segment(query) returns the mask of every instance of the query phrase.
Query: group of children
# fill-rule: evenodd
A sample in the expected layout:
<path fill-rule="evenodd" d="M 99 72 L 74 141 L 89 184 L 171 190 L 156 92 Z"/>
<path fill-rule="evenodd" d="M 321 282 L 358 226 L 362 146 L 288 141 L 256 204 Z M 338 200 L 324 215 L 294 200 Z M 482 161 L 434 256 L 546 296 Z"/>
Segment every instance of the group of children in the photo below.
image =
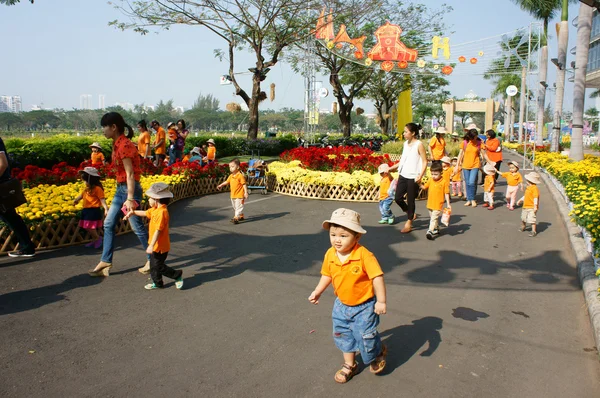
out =
<path fill-rule="evenodd" d="M 528 173 L 525 177 L 527 188 L 523 188 L 523 178 L 519 171 L 519 164 L 514 161 L 509 161 L 509 172 L 500 173 L 493 163 L 486 163 L 482 170 L 486 175 L 484 182 L 484 207 L 492 211 L 495 207 L 494 194 L 498 174 L 507 180 L 506 200 L 507 208 L 511 211 L 515 209 L 515 205 L 523 204 L 521 231 L 525 231 L 527 224 L 531 225 L 531 237 L 535 237 L 537 233 L 536 226 L 536 216 L 539 203 L 539 190 L 537 186 L 541 181 L 540 176 L 535 172 Z M 432 162 L 430 169 L 431 177 L 425 184 L 421 184 L 421 189 L 428 191 L 427 207 L 430 215 L 430 224 L 426 234 L 427 239 L 432 240 L 439 235 L 439 219 L 445 211 L 449 214 L 451 210 L 450 196 L 462 198 L 462 184 L 461 171 L 457 166 L 457 158 L 450 158 L 446 156 L 438 162 Z M 387 164 L 381 164 L 378 169 L 381 179 L 379 205 L 381 216 L 380 224 L 394 224 L 394 218 L 391 209 L 393 201 L 396 181 L 391 175 Z M 517 201 L 517 194 L 519 189 L 524 192 L 524 196 Z M 467 201 L 465 205 L 476 207 L 477 203 Z M 443 209 L 446 202 L 446 210 Z"/>

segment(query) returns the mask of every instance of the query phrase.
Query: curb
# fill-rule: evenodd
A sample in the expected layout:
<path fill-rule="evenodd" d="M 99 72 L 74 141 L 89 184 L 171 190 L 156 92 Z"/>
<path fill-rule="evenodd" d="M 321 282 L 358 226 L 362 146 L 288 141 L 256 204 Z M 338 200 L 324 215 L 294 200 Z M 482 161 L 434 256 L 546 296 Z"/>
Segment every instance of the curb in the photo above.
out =
<path fill-rule="evenodd" d="M 600 301 L 598 298 L 598 279 L 595 275 L 595 268 L 594 261 L 591 255 L 588 251 L 582 233 L 581 228 L 570 220 L 569 214 L 570 210 L 567 204 L 567 200 L 550 179 L 546 171 L 536 167 L 534 168 L 542 172 L 540 175 L 551 193 L 558 209 L 569 236 L 569 240 L 577 262 L 577 270 L 578 276 L 584 295 L 595 341 L 596 347 L 600 347 Z M 514 154 L 524 157 L 515 151 L 509 150 Z M 528 159 L 529 166 L 533 166 Z"/>

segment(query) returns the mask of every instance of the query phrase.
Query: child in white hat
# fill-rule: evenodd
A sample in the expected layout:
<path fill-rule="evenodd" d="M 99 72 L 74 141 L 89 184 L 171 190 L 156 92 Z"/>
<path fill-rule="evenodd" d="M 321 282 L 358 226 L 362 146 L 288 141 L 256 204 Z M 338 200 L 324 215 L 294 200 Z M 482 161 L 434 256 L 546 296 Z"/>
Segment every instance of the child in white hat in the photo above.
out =
<path fill-rule="evenodd" d="M 379 193 L 379 208 L 381 215 L 381 220 L 379 220 L 379 224 L 386 224 L 393 225 L 395 218 L 391 211 L 391 207 L 395 197 L 390 196 L 388 192 L 393 181 L 393 179 L 389 171 L 389 164 L 382 164 L 377 168 L 381 178 Z"/>
<path fill-rule="evenodd" d="M 497 171 L 495 167 L 490 164 L 486 164 L 483 169 L 483 170 L 486 175 L 484 181 L 484 202 L 483 207 L 487 207 L 489 211 L 494 209 L 495 179 Z"/>
<path fill-rule="evenodd" d="M 507 206 L 510 211 L 514 210 L 514 206 L 516 201 L 517 192 L 519 188 L 523 191 L 523 179 L 519 171 L 519 165 L 516 161 L 511 161 L 507 163 L 509 167 L 509 172 L 499 173 L 502 177 L 506 178 L 507 182 L 507 187 L 506 196 Z"/>
<path fill-rule="evenodd" d="M 363 362 L 370 365 L 370 371 L 376 374 L 385 370 L 387 349 L 382 343 L 377 328 L 379 321 L 379 315 L 387 313 L 386 298 L 386 289 L 381 268 L 374 255 L 358 243 L 361 236 L 367 232 L 360 225 L 360 214 L 350 209 L 341 208 L 334 211 L 330 219 L 323 222 L 323 228 L 328 231 L 332 247 L 326 252 L 321 270 L 321 278 L 317 286 L 307 299 L 314 304 L 318 304 L 321 295 L 331 283 L 336 296 L 332 314 L 333 322 L 334 342 L 343 353 L 344 363 L 341 369 L 336 372 L 334 378 L 337 383 L 345 383 L 358 373 L 358 364 L 354 358 L 359 351 Z"/>
<path fill-rule="evenodd" d="M 530 237 L 535 237 L 537 234 L 537 213 L 539 206 L 539 201 L 540 195 L 538 186 L 536 185 L 541 184 L 541 179 L 538 173 L 532 172 L 525 175 L 525 179 L 527 183 L 527 186 L 524 197 L 520 199 L 518 203 L 523 203 L 521 218 L 521 226 L 520 231 L 526 231 L 527 224 L 531 224 L 531 230 Z"/>
<path fill-rule="evenodd" d="M 100 144 L 98 142 L 94 142 L 88 147 L 90 147 L 92 151 L 91 156 L 91 161 L 92 165 L 100 165 L 100 166 L 105 164 L 105 158 L 102 152 L 102 148 Z"/>
<path fill-rule="evenodd" d="M 167 206 L 173 196 L 166 183 L 159 182 L 154 184 L 145 192 L 149 199 L 149 209 L 145 211 L 136 210 L 128 213 L 125 217 L 126 220 L 133 215 L 150 219 L 149 228 L 149 244 L 146 252 L 151 255 L 150 260 L 150 272 L 153 282 L 144 286 L 147 290 L 159 289 L 164 287 L 162 276 L 174 279 L 176 288 L 180 290 L 183 286 L 182 271 L 170 268 L 165 263 L 170 248 L 169 227 L 169 215 Z"/>
<path fill-rule="evenodd" d="M 93 241 L 85 245 L 85 247 L 93 247 L 97 249 L 101 247 L 103 242 L 103 238 L 99 236 L 97 231 L 103 227 L 103 221 L 105 216 L 108 212 L 108 207 L 105 198 L 103 187 L 100 180 L 100 176 L 97 169 L 93 167 L 87 167 L 79 171 L 81 178 L 86 184 L 85 189 L 74 200 L 74 205 L 77 205 L 83 199 L 83 209 L 80 216 L 79 227 L 85 229 L 89 234 Z M 102 211 L 103 207 L 104 213 Z"/>
<path fill-rule="evenodd" d="M 451 167 L 451 161 L 450 157 L 446 156 L 444 156 L 440 161 L 442 165 L 442 175 L 447 185 L 450 186 L 450 182 L 452 173 L 453 171 Z"/>
<path fill-rule="evenodd" d="M 216 148 L 214 139 L 210 138 L 207 142 L 208 147 L 207 150 L 207 154 L 203 159 L 205 163 L 212 164 L 216 159 Z"/>

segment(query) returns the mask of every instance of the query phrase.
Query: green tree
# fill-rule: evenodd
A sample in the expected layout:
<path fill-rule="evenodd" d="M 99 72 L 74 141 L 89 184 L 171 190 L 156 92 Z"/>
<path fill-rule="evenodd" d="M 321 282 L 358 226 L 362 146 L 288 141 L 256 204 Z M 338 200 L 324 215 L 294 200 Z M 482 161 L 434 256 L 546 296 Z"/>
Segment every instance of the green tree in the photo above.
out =
<path fill-rule="evenodd" d="M 4 113 L 0 113 L 0 127 L 2 127 L 6 128 L 6 130 L 10 131 L 11 127 L 17 127 L 22 125 L 23 121 L 21 117 L 18 114 L 6 112 Z"/>
<path fill-rule="evenodd" d="M 20 0 L 0 0 L 0 4 L 3 4 L 9 6 L 14 5 L 20 2 Z M 32 5 L 34 2 L 34 0 L 29 0 Z"/>
<path fill-rule="evenodd" d="M 590 108 L 585 111 L 585 115 L 587 119 L 591 122 L 592 131 L 598 131 L 599 118 L 598 117 L 600 113 L 597 108 Z"/>

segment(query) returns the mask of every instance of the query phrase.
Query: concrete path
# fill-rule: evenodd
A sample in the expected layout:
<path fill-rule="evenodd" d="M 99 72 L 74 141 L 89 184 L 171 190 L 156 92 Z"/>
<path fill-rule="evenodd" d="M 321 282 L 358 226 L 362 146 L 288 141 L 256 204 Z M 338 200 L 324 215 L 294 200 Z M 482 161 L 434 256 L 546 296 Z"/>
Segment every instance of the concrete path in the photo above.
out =
<path fill-rule="evenodd" d="M 433 243 L 424 237 L 428 222 L 425 202 L 418 202 L 417 230 L 408 236 L 400 234 L 404 215 L 395 226 L 379 226 L 377 205 L 305 200 L 277 195 L 251 195 L 245 213 L 250 219 L 239 226 L 228 223 L 231 213 L 227 193 L 179 202 L 170 207 L 173 248 L 169 264 L 184 270 L 185 290 L 177 291 L 171 282 L 161 291 L 144 291 L 145 277 L 135 271 L 145 260 L 134 235 L 119 236 L 113 274 L 105 279 L 90 278 L 85 272 L 98 261 L 100 252 L 79 247 L 41 253 L 32 260 L 0 258 L 0 396 L 5 397 L 191 397 L 312 397 L 321 396 L 394 397 L 591 397 L 600 395 L 600 366 L 566 234 L 546 187 L 542 187 L 538 237 L 532 238 L 518 231 L 520 211 L 473 209 L 456 202 L 451 226 Z M 361 212 L 367 232 L 361 242 L 377 256 L 384 269 L 388 292 L 388 315 L 382 317 L 380 330 L 390 350 L 387 372 L 377 377 L 364 370 L 347 385 L 337 385 L 332 377 L 343 361 L 331 337 L 332 290 L 326 292 L 317 307 L 306 300 L 318 280 L 321 261 L 329 242 L 320 224 L 335 208 L 346 206 Z"/>

